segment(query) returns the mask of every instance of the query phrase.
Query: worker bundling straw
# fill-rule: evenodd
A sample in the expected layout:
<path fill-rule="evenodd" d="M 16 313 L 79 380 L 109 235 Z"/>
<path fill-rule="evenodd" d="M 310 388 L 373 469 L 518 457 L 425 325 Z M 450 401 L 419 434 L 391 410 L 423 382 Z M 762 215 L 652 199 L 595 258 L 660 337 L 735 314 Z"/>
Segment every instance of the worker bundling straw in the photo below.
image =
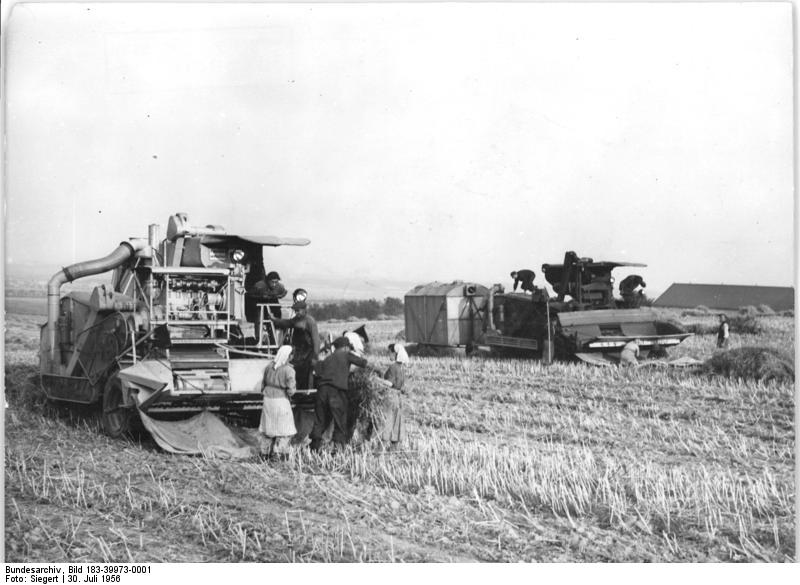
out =
<path fill-rule="evenodd" d="M 380 439 L 391 451 L 398 450 L 405 435 L 405 428 L 402 409 L 402 397 L 404 393 L 405 373 L 404 368 L 409 362 L 409 357 L 402 343 L 398 342 L 388 346 L 394 360 L 384 374 L 384 379 L 392 384 L 388 388 L 382 405 L 383 417 L 382 425 L 380 429 Z"/>
<path fill-rule="evenodd" d="M 296 433 L 293 414 L 289 398 L 296 392 L 295 370 L 289 362 L 292 356 L 293 350 L 292 346 L 283 345 L 279 349 L 273 361 L 265 368 L 262 385 L 263 403 L 259 431 L 264 437 L 262 448 L 262 457 L 287 456 L 290 450 L 290 440 Z"/>

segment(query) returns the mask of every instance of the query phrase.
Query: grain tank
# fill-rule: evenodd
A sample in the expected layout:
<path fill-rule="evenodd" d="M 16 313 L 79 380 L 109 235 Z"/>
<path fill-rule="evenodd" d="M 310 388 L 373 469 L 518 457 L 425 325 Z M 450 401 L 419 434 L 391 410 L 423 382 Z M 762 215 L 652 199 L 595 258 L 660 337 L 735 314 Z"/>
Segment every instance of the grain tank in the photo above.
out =
<path fill-rule="evenodd" d="M 447 347 L 470 347 L 485 328 L 486 308 L 488 289 L 483 285 L 458 281 L 447 283 L 434 282 L 420 285 L 407 292 L 404 298 L 405 333 L 407 342 L 430 346 Z"/>
<path fill-rule="evenodd" d="M 48 282 L 48 320 L 41 328 L 40 361 L 41 382 L 48 397 L 56 401 L 101 405 L 103 430 L 115 437 L 129 432 L 140 410 L 153 417 L 182 416 L 204 410 L 243 414 L 257 412 L 261 403 L 260 382 L 265 366 L 281 342 L 272 330 L 268 336 L 261 328 L 270 328 L 270 320 L 259 318 L 267 311 L 290 313 L 290 307 L 254 302 L 248 291 L 265 275 L 263 248 L 308 245 L 309 239 L 234 235 L 217 225 L 191 226 L 185 213 L 170 216 L 164 239 L 159 225 L 150 225 L 147 238 L 131 238 L 122 242 L 108 256 L 62 268 Z M 111 281 L 88 292 L 75 291 L 61 295 L 62 285 L 80 278 L 108 273 Z"/>

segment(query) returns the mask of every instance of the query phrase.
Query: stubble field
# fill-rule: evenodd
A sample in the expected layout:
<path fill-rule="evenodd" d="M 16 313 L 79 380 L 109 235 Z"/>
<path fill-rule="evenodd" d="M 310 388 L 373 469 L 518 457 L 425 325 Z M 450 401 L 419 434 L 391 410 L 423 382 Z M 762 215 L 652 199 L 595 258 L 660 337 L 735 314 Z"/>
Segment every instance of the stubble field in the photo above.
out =
<path fill-rule="evenodd" d="M 5 339 L 6 391 L 10 407 L 5 420 L 5 561 L 139 562 L 184 561 L 252 562 L 287 561 L 793 561 L 795 554 L 795 391 L 791 382 L 763 382 L 700 375 L 685 370 L 648 367 L 630 370 L 464 356 L 412 357 L 404 401 L 409 436 L 402 453 L 375 453 L 370 445 L 356 445 L 345 453 L 316 455 L 297 450 L 287 462 L 229 461 L 168 455 L 146 438 L 136 442 L 107 439 L 90 412 L 48 407 L 36 387 L 39 316 L 7 315 Z M 732 346 L 761 345 L 794 352 L 794 319 L 786 317 L 764 317 L 761 335 L 734 335 Z M 402 320 L 367 323 L 373 344 L 368 360 L 381 371 L 389 364 L 386 346 L 403 328 Z M 691 337 L 671 354 L 707 359 L 715 352 L 713 335 Z M 320 331 L 341 332 L 345 325 L 321 323 Z"/>

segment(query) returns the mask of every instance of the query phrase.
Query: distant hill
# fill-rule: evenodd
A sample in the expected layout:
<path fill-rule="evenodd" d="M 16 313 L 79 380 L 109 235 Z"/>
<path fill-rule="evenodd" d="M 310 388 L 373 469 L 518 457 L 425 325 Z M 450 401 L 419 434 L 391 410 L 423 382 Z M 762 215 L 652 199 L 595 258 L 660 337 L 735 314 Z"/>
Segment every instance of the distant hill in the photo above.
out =
<path fill-rule="evenodd" d="M 301 287 L 308 290 L 311 302 L 325 302 L 343 300 L 382 299 L 389 297 L 402 298 L 406 292 L 419 283 L 409 281 L 385 278 L 344 278 L 332 276 L 310 276 L 301 274 L 284 280 L 284 284 L 289 291 Z M 47 281 L 62 267 L 55 265 L 30 265 L 14 264 L 5 268 L 5 297 L 31 297 L 46 296 Z M 77 280 L 65 286 L 65 290 L 90 290 L 95 286 L 110 282 L 110 274 L 104 274 Z"/>
<path fill-rule="evenodd" d="M 370 279 L 344 279 L 335 277 L 299 276 L 284 282 L 290 291 L 298 287 L 305 288 L 309 293 L 310 300 L 314 302 L 345 300 L 374 299 L 383 299 L 387 297 L 403 298 L 406 292 L 413 288 L 417 283 L 382 278 Z"/>

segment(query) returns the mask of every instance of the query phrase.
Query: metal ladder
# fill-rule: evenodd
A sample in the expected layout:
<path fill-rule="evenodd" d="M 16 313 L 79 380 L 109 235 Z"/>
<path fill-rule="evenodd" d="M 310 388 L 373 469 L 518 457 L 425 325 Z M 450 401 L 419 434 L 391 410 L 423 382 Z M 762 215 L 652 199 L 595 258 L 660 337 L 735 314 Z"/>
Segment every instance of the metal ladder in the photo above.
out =
<path fill-rule="evenodd" d="M 257 304 L 261 326 L 259 329 L 257 337 L 257 347 L 276 350 L 283 344 L 290 344 L 292 339 L 292 328 L 284 332 L 277 331 L 272 321 L 266 316 L 272 307 L 279 307 L 283 310 L 288 309 L 292 313 L 289 317 L 293 316 L 293 312 L 288 306 L 277 303 L 261 303 Z"/>

